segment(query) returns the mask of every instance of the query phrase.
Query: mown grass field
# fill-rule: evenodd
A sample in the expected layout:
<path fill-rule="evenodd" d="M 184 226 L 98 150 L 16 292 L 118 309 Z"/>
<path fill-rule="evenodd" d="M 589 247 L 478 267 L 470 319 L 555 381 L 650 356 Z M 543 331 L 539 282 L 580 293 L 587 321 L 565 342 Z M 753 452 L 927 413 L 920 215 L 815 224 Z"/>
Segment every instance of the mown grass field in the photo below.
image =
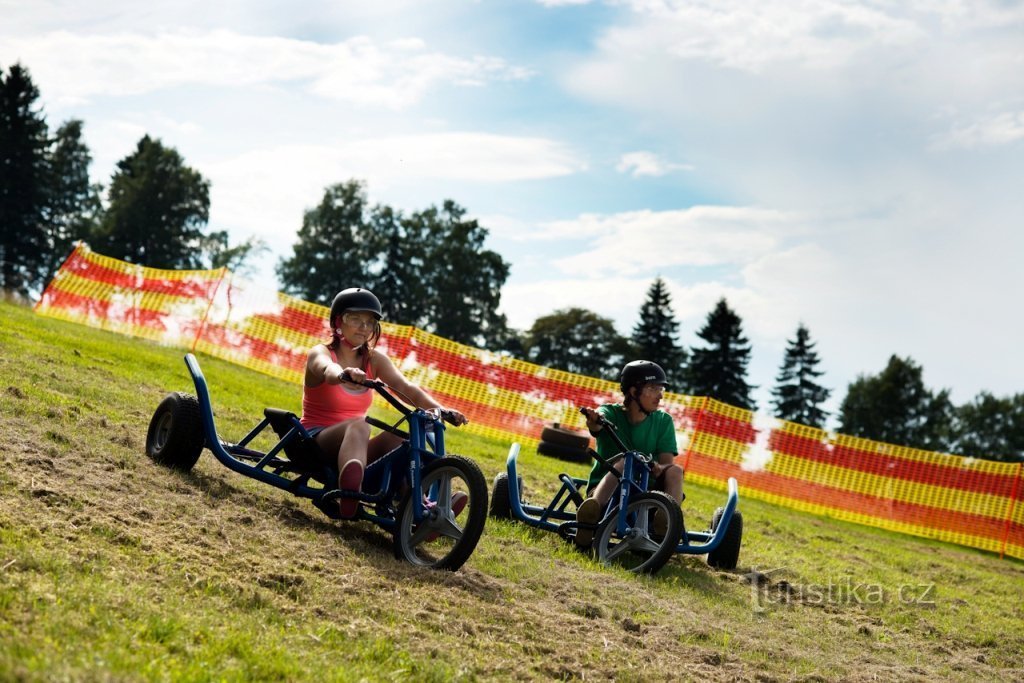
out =
<path fill-rule="evenodd" d="M 655 577 L 638 577 L 599 566 L 552 535 L 490 519 L 476 552 L 458 573 L 420 571 L 392 558 L 389 538 L 369 523 L 333 523 L 306 502 L 228 471 L 206 452 L 189 475 L 163 469 L 144 456 L 145 433 L 152 410 L 168 390 L 192 390 L 180 351 L 35 316 L 23 306 L 0 305 L 0 681 L 193 681 L 522 680 L 526 679 L 766 681 L 881 680 L 1024 680 L 1024 562 L 792 512 L 740 496 L 746 531 L 738 570 L 713 571 L 698 557 L 677 556 Z M 213 395 L 219 429 L 230 438 L 240 438 L 268 405 L 298 411 L 300 388 L 210 358 L 199 357 Z M 546 500 L 560 471 L 581 474 L 582 468 L 528 453 L 520 458 L 528 499 Z M 489 479 L 503 467 L 508 445 L 451 431 L 448 450 L 474 457 Z M 724 493 L 690 485 L 684 511 L 688 526 L 704 528 Z"/>

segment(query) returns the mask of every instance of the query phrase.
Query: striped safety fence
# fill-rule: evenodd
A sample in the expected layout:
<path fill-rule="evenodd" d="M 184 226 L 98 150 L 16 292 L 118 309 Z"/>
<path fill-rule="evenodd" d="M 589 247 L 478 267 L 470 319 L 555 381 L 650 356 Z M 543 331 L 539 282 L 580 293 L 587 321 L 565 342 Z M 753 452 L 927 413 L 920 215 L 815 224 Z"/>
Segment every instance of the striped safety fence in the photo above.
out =
<path fill-rule="evenodd" d="M 1018 506 L 1024 465 L 929 452 L 847 436 L 767 417 L 710 399 L 668 393 L 662 406 L 675 419 L 680 461 L 689 480 L 721 489 L 729 476 L 738 479 L 743 495 L 816 514 L 1024 558 L 1024 506 Z M 284 380 L 301 383 L 307 351 L 329 337 L 326 308 L 247 282 L 227 270 L 169 271 L 135 265 L 92 252 L 86 244 L 78 244 L 51 281 L 36 307 L 40 314 L 202 352 Z M 384 323 L 379 349 L 390 356 L 409 379 L 430 391 L 439 401 L 470 415 L 469 432 L 535 446 L 544 427 L 552 423 L 583 428 L 577 407 L 619 400 L 617 384 L 535 365 L 508 356 L 462 345 L 412 327 Z"/>

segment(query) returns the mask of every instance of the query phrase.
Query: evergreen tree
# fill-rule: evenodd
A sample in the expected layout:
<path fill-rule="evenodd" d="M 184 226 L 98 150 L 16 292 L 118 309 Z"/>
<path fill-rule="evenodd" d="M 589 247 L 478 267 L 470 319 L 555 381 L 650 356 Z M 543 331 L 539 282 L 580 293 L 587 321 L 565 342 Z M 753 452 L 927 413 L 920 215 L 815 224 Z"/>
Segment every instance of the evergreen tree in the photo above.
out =
<path fill-rule="evenodd" d="M 947 390 L 936 393 L 929 391 L 923 383 L 922 368 L 909 358 L 903 359 L 893 354 L 884 370 L 878 376 L 861 376 L 850 385 L 840 408 L 840 432 L 847 434 L 885 442 L 928 450 L 943 451 L 949 449 L 953 409 Z"/>
<path fill-rule="evenodd" d="M 742 334 L 742 322 L 738 315 L 728 307 L 726 300 L 722 298 L 708 315 L 705 326 L 697 333 L 708 344 L 704 348 L 696 347 L 692 350 L 690 363 L 688 368 L 689 392 L 694 395 L 706 395 L 728 404 L 751 410 L 756 408 L 749 394 L 754 387 L 746 382 L 747 367 L 750 361 L 751 349 L 748 339 Z"/>
<path fill-rule="evenodd" d="M 663 279 L 658 276 L 649 288 L 646 299 L 639 312 L 639 319 L 633 330 L 633 358 L 654 361 L 664 369 L 669 380 L 672 390 L 679 392 L 687 391 L 685 385 L 687 352 L 678 342 L 678 324 L 671 306 L 671 297 Z"/>
<path fill-rule="evenodd" d="M 45 249 L 43 255 L 45 274 L 44 283 L 50 279 L 77 240 L 87 240 L 96 230 L 102 209 L 100 197 L 101 186 L 90 183 L 89 169 L 92 159 L 90 151 L 82 139 L 82 121 L 70 120 L 62 125 L 56 133 L 49 156 L 50 188 L 45 227 Z"/>
<path fill-rule="evenodd" d="M 587 376 L 611 379 L 616 379 L 629 347 L 629 342 L 616 331 L 612 321 L 583 308 L 569 308 L 538 318 L 525 336 L 523 344 L 527 359 L 537 364 Z"/>
<path fill-rule="evenodd" d="M 204 267 L 203 248 L 206 244 L 203 230 L 209 217 L 209 183 L 196 171 L 186 166 L 179 153 L 146 135 L 139 142 L 135 151 L 118 163 L 109 188 L 107 209 L 95 241 L 99 250 L 114 257 L 156 268 L 192 269 Z"/>
<path fill-rule="evenodd" d="M 810 339 L 808 329 L 800 323 L 795 339 L 790 341 L 772 393 L 776 416 L 782 419 L 822 429 L 828 414 L 821 406 L 831 394 L 831 390 L 821 387 L 815 380 L 824 373 L 817 369 L 819 358 Z"/>
<path fill-rule="evenodd" d="M 308 300 L 328 305 L 340 290 L 351 287 L 371 287 L 368 264 L 376 255 L 374 249 L 377 243 L 373 238 L 366 219 L 367 201 L 364 182 L 355 180 L 327 187 L 319 206 L 305 212 L 292 257 L 280 261 L 276 270 L 285 291 Z M 390 301 L 383 301 L 387 314 Z"/>
<path fill-rule="evenodd" d="M 48 196 L 48 127 L 37 102 L 40 93 L 32 81 L 28 70 L 19 64 L 14 64 L 5 75 L 0 68 L 0 287 L 26 295 L 39 286 L 45 272 L 41 256 L 47 248 L 44 227 Z"/>

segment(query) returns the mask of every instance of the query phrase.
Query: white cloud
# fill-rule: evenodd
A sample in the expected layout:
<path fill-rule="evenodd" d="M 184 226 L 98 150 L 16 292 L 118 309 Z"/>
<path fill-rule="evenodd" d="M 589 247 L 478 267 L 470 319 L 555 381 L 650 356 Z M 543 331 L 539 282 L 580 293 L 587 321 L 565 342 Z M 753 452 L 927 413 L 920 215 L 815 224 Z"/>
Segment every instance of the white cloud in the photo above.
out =
<path fill-rule="evenodd" d="M 825 2 L 782 0 L 708 0 L 689 2 L 635 0 L 629 3 L 638 17 L 637 23 L 609 31 L 603 42 L 604 51 L 611 53 L 639 54 L 662 53 L 680 59 L 698 59 L 729 68 L 757 73 L 776 63 L 795 63 L 811 69 L 827 69 L 849 61 L 865 50 L 877 47 L 901 46 L 921 38 L 922 32 L 918 25 L 896 8 L 835 0 Z"/>
<path fill-rule="evenodd" d="M 286 38 L 243 35 L 223 29 L 208 31 L 183 30 L 158 34 L 122 33 L 107 35 L 83 35 L 61 30 L 29 38 L 6 36 L 0 57 L 6 61 L 20 60 L 30 65 L 34 78 L 53 101 L 82 103 L 98 96 L 138 95 L 188 85 L 199 85 L 230 88 L 285 85 L 301 81 L 309 92 L 331 100 L 396 109 L 408 108 L 439 85 L 476 86 L 492 81 L 528 79 L 529 72 L 495 57 L 479 56 L 461 58 L 427 50 L 422 40 L 406 39 L 381 44 L 368 37 L 355 37 L 329 45 Z"/>
<path fill-rule="evenodd" d="M 251 151 L 198 169 L 211 178 L 213 189 L 211 202 L 215 220 L 223 224 L 238 225 L 262 235 L 271 236 L 282 231 L 293 233 L 301 223 L 302 212 L 316 203 L 326 186 L 352 178 L 365 179 L 372 193 L 378 194 L 397 184 L 444 180 L 478 183 L 499 183 L 557 177 L 577 172 L 583 164 L 573 152 L 557 142 L 541 138 L 523 138 L 472 132 L 433 133 L 314 145 L 287 145 Z"/>
<path fill-rule="evenodd" d="M 688 170 L 694 170 L 692 165 L 669 162 L 663 159 L 654 153 L 646 151 L 637 151 L 624 154 L 617 165 L 616 170 L 623 173 L 630 173 L 633 177 L 656 176 L 663 176 L 675 171 Z"/>
<path fill-rule="evenodd" d="M 553 222 L 545 225 L 541 234 L 549 240 L 588 237 L 584 247 L 571 255 L 554 261 L 554 265 L 567 274 L 577 274 L 592 271 L 614 274 L 630 274 L 681 265 L 702 266 L 746 264 L 777 247 L 782 237 L 806 231 L 806 219 L 800 215 L 758 208 L 699 206 L 687 209 L 658 212 L 647 210 L 608 215 L 584 215 L 574 220 Z"/>
<path fill-rule="evenodd" d="M 932 148 L 938 150 L 963 149 L 969 150 L 990 147 L 997 147 L 1010 144 L 1024 139 L 1024 110 L 1019 111 L 1007 111 L 988 115 L 966 124 L 956 124 L 947 132 L 935 135 L 933 139 Z"/>

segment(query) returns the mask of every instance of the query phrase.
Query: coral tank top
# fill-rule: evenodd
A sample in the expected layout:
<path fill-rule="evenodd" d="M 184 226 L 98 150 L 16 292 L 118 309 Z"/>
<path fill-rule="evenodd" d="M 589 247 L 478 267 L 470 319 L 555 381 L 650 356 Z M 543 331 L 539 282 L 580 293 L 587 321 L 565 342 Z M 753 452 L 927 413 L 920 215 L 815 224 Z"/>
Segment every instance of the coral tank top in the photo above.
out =
<path fill-rule="evenodd" d="M 367 413 L 373 397 L 370 389 L 362 387 L 347 387 L 341 384 L 333 385 L 325 381 L 315 387 L 303 386 L 302 412 L 301 423 L 305 428 L 328 427 L 347 420 L 364 417 Z M 373 379 L 372 368 L 368 358 L 364 369 L 369 379 Z M 338 362 L 334 350 L 328 347 L 333 361 Z"/>

